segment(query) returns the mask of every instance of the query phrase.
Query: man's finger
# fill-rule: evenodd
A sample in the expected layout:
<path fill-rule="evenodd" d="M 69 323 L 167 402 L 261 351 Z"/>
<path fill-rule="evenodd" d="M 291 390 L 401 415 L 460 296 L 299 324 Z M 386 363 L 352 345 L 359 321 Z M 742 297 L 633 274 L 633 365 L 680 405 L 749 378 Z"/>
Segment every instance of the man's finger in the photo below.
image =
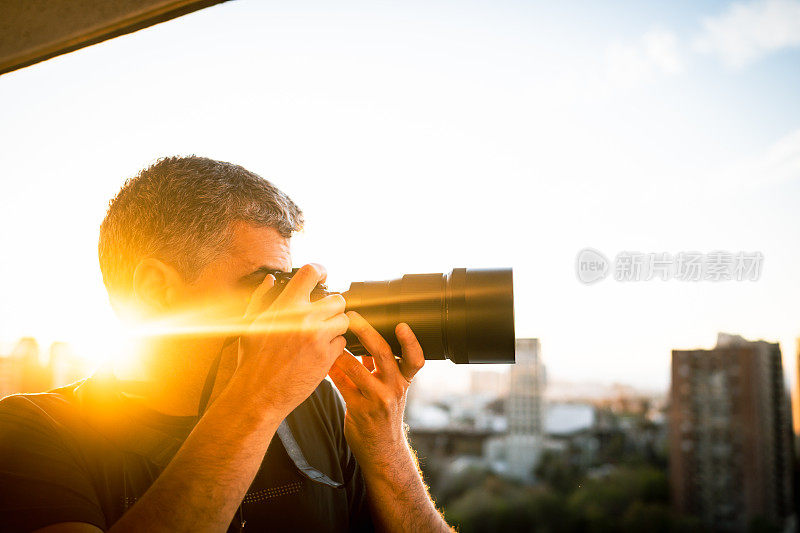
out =
<path fill-rule="evenodd" d="M 336 336 L 340 336 L 345 334 L 349 327 L 350 320 L 346 315 L 342 313 L 324 321 L 323 325 L 328 331 Z"/>
<path fill-rule="evenodd" d="M 360 391 L 345 373 L 334 365 L 330 369 L 328 374 L 336 387 L 342 395 L 346 403 L 351 405 L 363 398 L 363 396 Z"/>
<path fill-rule="evenodd" d="M 341 335 L 334 338 L 330 343 L 329 348 L 330 346 L 329 358 L 331 366 L 333 366 L 333 364 L 340 354 L 344 352 L 346 344 L 346 339 Z"/>
<path fill-rule="evenodd" d="M 387 342 L 362 316 L 352 310 L 346 314 L 350 319 L 350 328 L 356 335 L 367 350 L 373 356 L 374 364 L 381 372 L 391 376 L 396 375 L 398 371 L 398 366 L 393 354 L 390 346 Z"/>
<path fill-rule="evenodd" d="M 345 298 L 339 294 L 331 294 L 311 304 L 312 313 L 324 319 L 339 315 L 344 313 L 346 306 Z"/>
<path fill-rule="evenodd" d="M 402 349 L 402 357 L 399 364 L 401 375 L 410 383 L 417 372 L 421 369 L 425 362 L 423 351 L 415 335 L 407 323 L 401 323 L 394 329 Z"/>
<path fill-rule="evenodd" d="M 281 293 L 276 299 L 276 301 L 296 301 L 300 299 L 308 301 L 311 293 L 315 286 L 326 279 L 327 273 L 326 269 L 320 264 L 313 263 L 302 266 L 291 279 Z"/>
<path fill-rule="evenodd" d="M 365 396 L 369 396 L 376 384 L 377 380 L 349 351 L 345 350 L 334 363 L 334 367 L 336 367 L 344 373 L 354 384 L 361 392 Z"/>
<path fill-rule="evenodd" d="M 263 311 L 263 299 L 267 292 L 274 286 L 275 278 L 272 274 L 268 274 L 259 286 L 254 291 L 251 296 L 244 315 L 246 319 L 251 319 L 253 318 Z"/>

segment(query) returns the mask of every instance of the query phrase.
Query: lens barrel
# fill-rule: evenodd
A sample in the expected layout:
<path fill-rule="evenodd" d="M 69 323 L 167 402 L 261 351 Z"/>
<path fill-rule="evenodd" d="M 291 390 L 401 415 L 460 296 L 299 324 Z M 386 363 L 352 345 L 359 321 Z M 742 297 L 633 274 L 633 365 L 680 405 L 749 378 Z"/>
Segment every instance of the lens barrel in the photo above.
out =
<path fill-rule="evenodd" d="M 343 295 L 347 303 L 347 310 L 357 311 L 390 343 L 394 354 L 401 354 L 401 349 L 394 332 L 395 326 L 402 321 L 410 325 L 421 345 L 426 359 L 449 359 L 455 363 L 515 363 L 515 338 L 513 300 L 513 277 L 511 269 L 475 269 L 455 268 L 448 274 L 407 274 L 395 280 L 354 282 Z M 348 349 L 356 355 L 369 355 L 351 331 L 346 336 Z"/>

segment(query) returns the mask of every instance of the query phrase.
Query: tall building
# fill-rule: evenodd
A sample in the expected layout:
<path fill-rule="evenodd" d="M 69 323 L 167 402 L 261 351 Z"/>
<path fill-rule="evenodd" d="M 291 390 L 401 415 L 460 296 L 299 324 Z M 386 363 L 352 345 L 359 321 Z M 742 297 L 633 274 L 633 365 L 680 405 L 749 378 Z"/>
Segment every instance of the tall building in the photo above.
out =
<path fill-rule="evenodd" d="M 0 399 L 10 394 L 18 393 L 19 389 L 20 377 L 17 365 L 14 364 L 15 361 L 9 356 L 5 355 L 0 355 Z"/>
<path fill-rule="evenodd" d="M 42 364 L 40 347 L 37 341 L 31 337 L 23 337 L 17 344 L 12 351 L 11 355 L 12 363 L 16 370 L 17 388 L 14 392 L 21 392 L 25 393 L 38 392 L 42 392 L 49 389 L 53 383 L 48 369 Z"/>
<path fill-rule="evenodd" d="M 477 369 L 470 369 L 470 383 L 469 390 L 471 395 L 481 395 L 493 397 L 498 397 L 507 396 L 509 389 L 509 375 L 505 372 L 495 370 Z"/>
<path fill-rule="evenodd" d="M 768 520 L 781 528 L 792 512 L 791 455 L 791 417 L 784 381 L 779 344 L 761 341 L 751 342 L 740 337 L 720 333 L 714 350 L 673 350 L 670 419 L 670 483 L 674 503 L 678 511 L 699 517 L 708 525 L 719 531 L 746 531 L 754 519 Z"/>
<path fill-rule="evenodd" d="M 516 339 L 516 363 L 510 369 L 510 381 L 507 411 L 508 429 L 506 440 L 508 474 L 524 481 L 532 481 L 533 471 L 541 453 L 544 423 L 544 411 L 543 406 L 545 382 L 545 370 L 541 360 L 541 351 L 539 339 Z"/>
<path fill-rule="evenodd" d="M 800 434 L 800 336 L 796 340 L 795 376 L 795 384 L 792 396 L 793 427 L 795 436 L 796 443 Z"/>

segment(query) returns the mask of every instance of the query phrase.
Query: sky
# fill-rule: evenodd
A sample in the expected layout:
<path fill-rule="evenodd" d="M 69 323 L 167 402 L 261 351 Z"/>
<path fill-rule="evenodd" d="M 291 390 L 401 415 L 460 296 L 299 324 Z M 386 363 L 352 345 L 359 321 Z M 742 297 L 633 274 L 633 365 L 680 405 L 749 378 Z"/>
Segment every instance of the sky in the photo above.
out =
<path fill-rule="evenodd" d="M 98 229 L 109 201 L 127 179 L 161 156 L 195 154 L 236 162 L 274 182 L 303 208 L 307 228 L 293 240 L 295 264 L 316 261 L 328 267 L 330 287 L 344 289 L 350 281 L 394 278 L 405 273 L 445 272 L 454 267 L 513 267 L 517 337 L 540 337 L 548 375 L 555 379 L 625 383 L 662 390 L 669 386 L 670 350 L 713 346 L 719 330 L 781 343 L 787 372 L 794 372 L 795 339 L 800 335 L 800 243 L 800 0 L 647 3 L 628 1 L 606 2 L 275 2 L 244 0 L 226 3 L 0 76 L 0 314 L 0 346 L 10 347 L 19 336 L 70 341 L 93 358 L 107 356 L 118 330 L 101 282 L 96 252 Z M 622 252 L 760 252 L 764 259 L 758 281 L 603 281 L 586 286 L 574 271 L 577 253 L 588 246 L 611 258 Z M 426 380 L 463 385 L 466 369 L 430 363 Z"/>

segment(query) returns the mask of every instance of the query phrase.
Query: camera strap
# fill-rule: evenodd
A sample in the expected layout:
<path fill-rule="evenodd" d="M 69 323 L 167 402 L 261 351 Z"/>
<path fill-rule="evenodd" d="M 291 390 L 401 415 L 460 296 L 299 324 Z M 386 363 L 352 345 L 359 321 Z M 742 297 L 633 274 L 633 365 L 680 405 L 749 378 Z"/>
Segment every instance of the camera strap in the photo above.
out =
<path fill-rule="evenodd" d="M 197 416 L 198 420 L 201 418 L 208 406 L 208 404 L 216 379 L 223 353 L 226 348 L 239 339 L 239 336 L 231 336 L 224 340 L 219 352 L 213 361 L 207 374 L 205 382 L 200 397 Z"/>
<path fill-rule="evenodd" d="M 334 480 L 309 464 L 296 440 L 286 419 L 284 419 L 280 424 L 277 430 L 277 434 L 287 453 L 295 465 L 305 477 L 313 481 L 335 488 L 340 488 L 343 484 Z"/>

